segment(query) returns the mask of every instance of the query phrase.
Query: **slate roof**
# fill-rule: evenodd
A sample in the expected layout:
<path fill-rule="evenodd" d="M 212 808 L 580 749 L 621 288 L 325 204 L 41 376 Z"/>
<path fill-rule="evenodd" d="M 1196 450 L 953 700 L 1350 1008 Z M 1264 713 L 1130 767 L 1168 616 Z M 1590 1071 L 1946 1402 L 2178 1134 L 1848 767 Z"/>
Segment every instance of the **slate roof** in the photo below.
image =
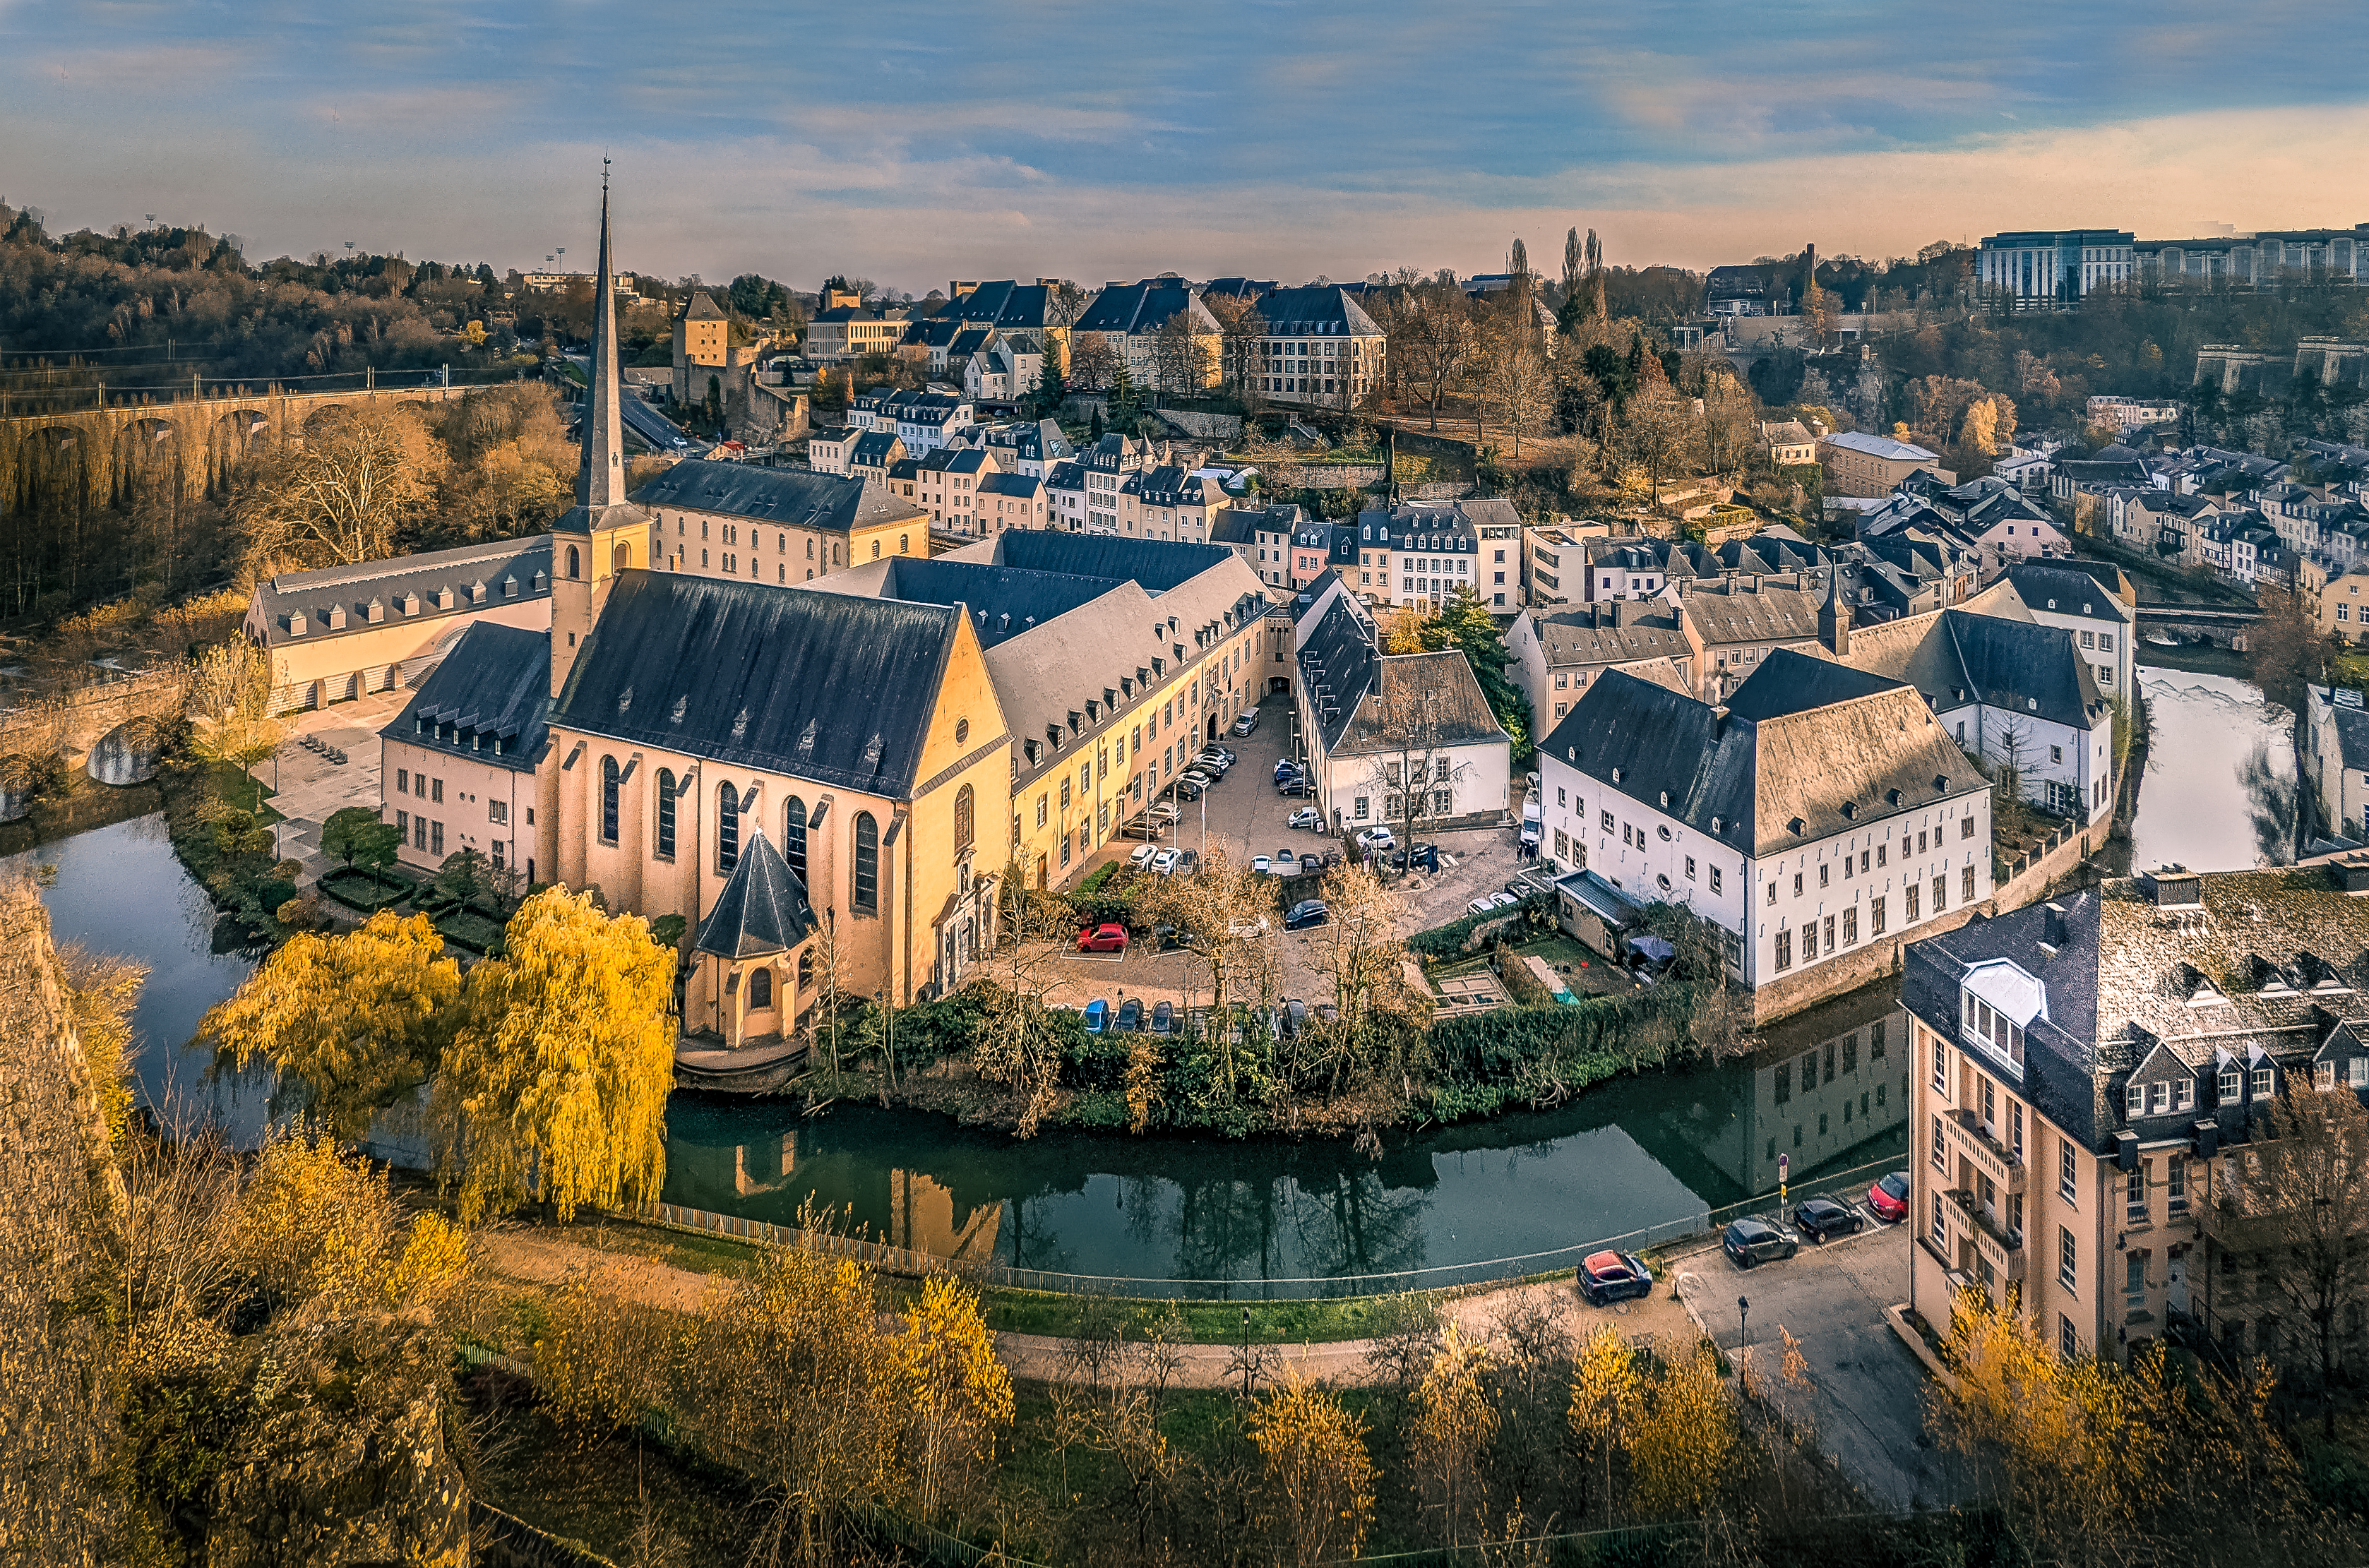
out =
<path fill-rule="evenodd" d="M 694 292 L 685 312 L 685 319 L 699 320 L 727 320 L 727 314 L 717 307 L 709 293 L 704 290 Z"/>
<path fill-rule="evenodd" d="M 861 433 L 850 450 L 847 460 L 850 465 L 885 468 L 899 447 L 900 439 L 894 430 L 876 429 Z"/>
<path fill-rule="evenodd" d="M 548 598 L 553 539 L 546 533 L 345 566 L 280 574 L 258 581 L 252 594 L 246 630 L 269 647 L 313 643 L 374 629 L 368 617 L 371 601 L 378 601 L 384 624 L 484 609 L 489 605 Z M 299 612 L 306 617 L 306 630 L 301 638 L 290 633 L 290 616 Z M 331 609 L 343 608 L 347 623 L 341 630 L 329 628 Z M 435 607 L 439 591 L 450 589 L 454 601 L 450 611 Z M 418 611 L 406 617 L 401 604 L 406 594 L 418 595 Z M 473 590 L 481 582 L 486 590 L 482 604 L 474 599 Z"/>
<path fill-rule="evenodd" d="M 829 475 L 804 470 L 761 468 L 744 464 L 690 459 L 677 463 L 644 486 L 634 499 L 652 511 L 666 506 L 721 514 L 763 523 L 846 532 L 854 527 L 922 516 L 919 509 L 895 498 L 876 483 L 855 476 Z"/>
<path fill-rule="evenodd" d="M 1379 335 L 1381 329 L 1366 311 L 1340 287 L 1325 285 L 1274 290 L 1258 299 L 1255 308 L 1269 335 L 1279 337 Z"/>
<path fill-rule="evenodd" d="M 1920 446 L 1870 433 L 1840 431 L 1830 433 L 1823 439 L 1827 444 L 1885 461 L 1926 464 L 1938 461 L 1938 454 Z"/>
<path fill-rule="evenodd" d="M 2038 979 L 2045 989 L 2046 1014 L 2027 1029 L 2024 1086 L 2047 1116 L 2095 1150 L 2110 1148 L 2114 1133 L 2128 1127 L 2146 1139 L 2181 1138 L 2200 1117 L 2220 1122 L 2225 1139 L 2243 1130 L 2243 1104 L 2218 1104 L 2215 1069 L 2226 1059 L 2253 1065 L 2258 1050 L 2283 1069 L 2300 1067 L 2369 1011 L 2369 901 L 2349 895 L 2323 869 L 2222 872 L 2194 878 L 2192 901 L 2158 908 L 2148 878 L 2120 879 L 1907 945 L 1903 976 L 1903 1001 L 1929 1024 L 1955 1035 L 1962 981 L 1974 967 L 2004 957 Z M 2167 1049 L 2197 1075 L 2195 1107 L 2174 1116 L 2126 1119 L 2117 1087 L 2139 1067 Z M 2196 1003 L 2200 980 L 2219 999 Z"/>
<path fill-rule="evenodd" d="M 1749 720 L 1617 669 L 1597 677 L 1541 748 L 1600 784 L 1757 858 L 1986 789 L 1987 782 L 1933 720 L 1915 689 L 1901 682 L 1845 690 L 1808 667 L 1819 661 L 1790 650 L 1777 650 L 1737 692 L 1750 710 L 1770 715 Z M 1791 699 L 1806 683 L 1841 698 L 1821 706 L 1796 708 Z"/>
<path fill-rule="evenodd" d="M 550 674 L 549 634 L 480 621 L 468 627 L 413 697 L 380 732 L 381 737 L 531 773 L 547 748 Z"/>
<path fill-rule="evenodd" d="M 1010 567 L 949 556 L 932 559 L 898 556 L 867 564 L 854 571 L 832 575 L 831 590 L 865 592 L 879 598 L 968 608 L 981 646 L 991 647 L 1099 599 L 1118 585 L 1105 578 Z M 836 582 L 846 578 L 843 590 Z"/>
<path fill-rule="evenodd" d="M 743 841 L 734 869 L 699 930 L 692 950 L 733 960 L 793 951 L 817 930 L 817 923 L 805 887 L 761 830 L 752 826 Z"/>
<path fill-rule="evenodd" d="M 2356 707 L 2331 704 L 2325 709 L 2337 735 L 2341 766 L 2346 770 L 2369 772 L 2369 713 Z"/>
<path fill-rule="evenodd" d="M 1903 683 L 1877 674 L 1782 648 L 1772 653 L 1726 701 L 1731 717 L 1757 723 L 1874 695 L 1898 688 Z"/>
<path fill-rule="evenodd" d="M 595 630 L 577 660 L 552 716 L 555 726 L 899 798 L 908 796 L 961 617 L 951 608 L 631 569 L 619 575 Z"/>
<path fill-rule="evenodd" d="M 1093 332 L 1117 334 L 1155 332 L 1181 311 L 1193 313 L 1195 330 L 1214 333 L 1220 329 L 1183 279 L 1146 279 L 1130 285 L 1119 285 L 1104 289 L 1072 327 L 1073 333 Z"/>
<path fill-rule="evenodd" d="M 978 494 L 1015 497 L 1032 500 L 1037 498 L 1046 487 L 1045 481 L 1035 476 L 998 472 L 990 475 L 978 482 L 977 490 Z"/>
<path fill-rule="evenodd" d="M 2070 616 L 2077 615 L 2115 624 L 2130 624 L 2135 616 L 2094 574 L 2077 568 L 2063 568 L 2052 563 L 2026 563 L 2010 566 L 2005 578 L 2029 608 Z"/>
<path fill-rule="evenodd" d="M 1302 682 L 1318 708 L 1324 751 L 1333 756 L 1383 752 L 1399 749 L 1394 727 L 1420 711 L 1433 721 L 1432 742 L 1443 748 L 1506 739 L 1465 656 L 1460 651 L 1392 656 L 1379 654 L 1374 623 L 1347 592 L 1337 596 L 1302 644 L 1298 661 Z"/>
<path fill-rule="evenodd" d="M 967 559 L 992 559 L 996 564 L 1026 569 L 1138 582 L 1148 593 L 1158 595 L 1188 581 L 1218 563 L 1238 559 L 1233 551 L 1221 545 L 1131 539 L 1122 536 L 1075 533 L 1047 530 L 1012 530 L 998 534 L 985 548 L 974 545 L 963 553 Z"/>
<path fill-rule="evenodd" d="M 1548 612 L 1527 611 L 1548 667 L 1562 668 L 1640 661 L 1656 658 L 1687 658 L 1693 653 L 1672 612 L 1657 601 L 1579 606 Z"/>
<path fill-rule="evenodd" d="M 2106 707 L 2087 659 L 2080 658 L 2070 630 L 1953 607 L 1854 631 L 1847 664 L 1916 686 L 1934 708 L 1945 710 L 1975 701 L 2077 728 L 2089 728 L 2099 722 Z"/>
<path fill-rule="evenodd" d="M 1760 642 L 1787 642 L 1816 637 L 1820 596 L 1808 590 L 1764 585 L 1757 590 L 1707 583 L 1692 587 L 1682 595 L 1681 603 L 1699 637 L 1707 647 Z"/>

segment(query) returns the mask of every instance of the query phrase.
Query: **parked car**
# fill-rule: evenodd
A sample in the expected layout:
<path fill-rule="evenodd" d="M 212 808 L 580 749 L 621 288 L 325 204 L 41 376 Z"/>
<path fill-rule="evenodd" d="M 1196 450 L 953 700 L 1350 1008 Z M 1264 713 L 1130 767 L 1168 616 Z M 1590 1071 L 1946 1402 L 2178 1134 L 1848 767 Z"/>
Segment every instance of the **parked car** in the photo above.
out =
<path fill-rule="evenodd" d="M 1196 761 L 1215 763 L 1219 769 L 1230 769 L 1239 761 L 1238 754 L 1212 742 L 1196 754 Z"/>
<path fill-rule="evenodd" d="M 1230 923 L 1228 928 L 1229 935 L 1236 939 L 1252 939 L 1262 938 L 1269 933 L 1269 921 L 1263 915 L 1249 921 L 1236 921 Z M 1254 861 L 1253 871 L 1263 870 Z"/>
<path fill-rule="evenodd" d="M 1504 892 L 1511 896 L 1518 902 L 1528 898 L 1532 890 L 1532 886 L 1525 881 L 1516 880 L 1505 884 Z"/>
<path fill-rule="evenodd" d="M 1288 797 L 1310 797 L 1313 793 L 1312 784 L 1303 777 L 1296 775 L 1277 783 L 1278 795 Z"/>
<path fill-rule="evenodd" d="M 1287 819 L 1287 827 L 1297 830 L 1314 829 L 1320 827 L 1323 819 L 1321 810 L 1311 806 L 1296 808 Z"/>
<path fill-rule="evenodd" d="M 1173 1033 L 1176 1025 L 1176 1013 L 1173 1002 L 1162 999 L 1153 1008 L 1150 1026 L 1151 1033 L 1165 1035 Z"/>
<path fill-rule="evenodd" d="M 1321 1022 L 1330 1024 L 1338 1022 L 1338 1007 L 1333 1003 L 1321 1001 L 1314 1005 L 1313 1012 L 1315 1015 Z"/>
<path fill-rule="evenodd" d="M 1179 819 L 1181 814 L 1175 807 L 1164 802 L 1156 802 L 1146 807 L 1144 816 L 1148 821 L 1163 826 L 1173 824 Z"/>
<path fill-rule="evenodd" d="M 1146 867 L 1153 859 L 1156 853 L 1151 843 L 1148 841 L 1136 846 L 1128 854 L 1128 863 L 1139 868 Z"/>
<path fill-rule="evenodd" d="M 1608 1250 L 1586 1256 L 1576 1269 L 1576 1283 L 1581 1293 L 1592 1304 L 1601 1308 L 1619 1299 L 1649 1297 L 1654 1277 L 1649 1266 L 1635 1254 Z"/>
<path fill-rule="evenodd" d="M 1322 856 L 1322 866 L 1327 870 L 1340 867 L 1344 863 L 1345 857 L 1339 850 L 1327 850 Z"/>
<path fill-rule="evenodd" d="M 1269 875 L 1272 869 L 1272 863 L 1270 857 L 1265 854 L 1257 854 L 1253 857 L 1251 864 L 1252 872 L 1255 875 Z"/>
<path fill-rule="evenodd" d="M 1303 851 L 1299 857 L 1299 864 L 1301 874 L 1313 876 L 1324 869 L 1322 856 L 1314 851 Z"/>
<path fill-rule="evenodd" d="M 1176 867 L 1180 853 L 1174 848 L 1162 849 L 1150 858 L 1150 868 L 1154 874 L 1164 876 L 1172 875 Z"/>
<path fill-rule="evenodd" d="M 1300 869 L 1296 851 L 1288 846 L 1272 856 L 1272 867 L 1274 875 L 1280 876 L 1291 876 L 1299 874 Z"/>
<path fill-rule="evenodd" d="M 1468 912 L 1477 914 L 1489 912 L 1494 906 L 1494 897 L 1484 896 L 1471 900 L 1468 905 Z"/>
<path fill-rule="evenodd" d="M 1143 1022 L 1143 1005 L 1139 998 L 1129 997 L 1123 1001 L 1118 1011 L 1115 1025 L 1116 1032 L 1140 1032 Z"/>
<path fill-rule="evenodd" d="M 1439 870 L 1436 845 L 1429 843 L 1417 842 L 1405 849 L 1393 852 L 1388 857 L 1388 864 L 1394 869 L 1420 869 L 1436 874 Z"/>
<path fill-rule="evenodd" d="M 1110 1013 L 1109 1004 L 1105 999 L 1096 998 L 1088 1003 L 1082 1013 L 1084 1030 L 1091 1035 L 1098 1035 L 1105 1031 L 1108 1025 Z"/>
<path fill-rule="evenodd" d="M 1284 924 L 1285 931 L 1299 931 L 1329 922 L 1329 907 L 1321 899 L 1307 899 L 1295 904 L 1286 915 Z"/>
<path fill-rule="evenodd" d="M 1275 782 L 1279 784 L 1288 778 L 1303 775 L 1303 770 L 1298 762 L 1289 758 L 1279 759 L 1275 767 L 1273 775 Z"/>
<path fill-rule="evenodd" d="M 1518 907 L 1524 900 L 1520 897 L 1508 893 L 1500 893 L 1494 896 L 1491 900 L 1492 907 L 1500 909 Z"/>
<path fill-rule="evenodd" d="M 1206 784 L 1195 782 L 1193 776 L 1188 774 L 1179 778 L 1174 787 L 1178 798 L 1186 801 L 1198 801 L 1206 793 Z"/>
<path fill-rule="evenodd" d="M 1728 1224 L 1722 1237 L 1722 1249 L 1742 1268 L 1750 1268 L 1761 1262 L 1792 1257 L 1799 1252 L 1799 1234 L 1790 1228 L 1748 1216 Z"/>
<path fill-rule="evenodd" d="M 1863 1216 L 1826 1196 L 1806 1199 L 1795 1207 L 1792 1217 L 1794 1227 L 1822 1245 L 1829 1235 L 1850 1235 L 1861 1230 L 1864 1223 Z"/>
<path fill-rule="evenodd" d="M 1256 710 L 1250 710 L 1240 714 L 1230 727 L 1232 734 L 1239 737 L 1251 735 L 1258 726 L 1258 714 Z"/>
<path fill-rule="evenodd" d="M 1357 843 L 1369 851 L 1389 851 L 1397 847 L 1393 833 L 1389 828 L 1377 826 L 1365 830 L 1357 835 Z"/>
<path fill-rule="evenodd" d="M 1204 772 L 1196 765 L 1178 775 L 1180 784 L 1190 784 L 1205 791 L 1217 781 L 1213 774 Z"/>
<path fill-rule="evenodd" d="M 1277 1022 L 1283 1036 L 1287 1037 L 1296 1037 L 1306 1025 L 1309 1014 L 1308 1005 L 1303 999 L 1287 996 L 1281 999 L 1277 1013 Z"/>
<path fill-rule="evenodd" d="M 1077 943 L 1078 949 L 1082 952 L 1109 953 L 1124 953 L 1128 944 L 1128 934 L 1124 925 L 1115 922 L 1106 922 L 1081 930 Z"/>
<path fill-rule="evenodd" d="M 1868 1193 L 1869 1207 L 1880 1221 L 1886 1223 L 1897 1222 L 1906 1217 L 1912 1180 L 1906 1171 L 1888 1173 L 1871 1185 Z"/>
<path fill-rule="evenodd" d="M 1167 951 L 1189 948 L 1196 939 L 1190 929 L 1172 924 L 1162 923 L 1153 927 L 1152 933 L 1159 950 Z"/>
<path fill-rule="evenodd" d="M 1221 779 L 1234 764 L 1232 754 L 1211 750 L 1206 750 L 1192 757 L 1187 763 L 1189 767 L 1205 773 L 1217 779 Z"/>
<path fill-rule="evenodd" d="M 1197 871 L 1199 859 L 1198 852 L 1189 847 L 1183 847 L 1176 851 L 1179 857 L 1177 868 L 1180 874 L 1189 875 Z"/>

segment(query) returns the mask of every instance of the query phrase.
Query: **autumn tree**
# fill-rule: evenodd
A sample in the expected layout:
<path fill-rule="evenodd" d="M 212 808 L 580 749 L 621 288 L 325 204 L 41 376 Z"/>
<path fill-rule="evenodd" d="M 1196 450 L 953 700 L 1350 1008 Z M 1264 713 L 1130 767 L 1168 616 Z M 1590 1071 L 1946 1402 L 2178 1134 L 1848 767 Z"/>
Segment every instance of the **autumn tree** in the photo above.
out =
<path fill-rule="evenodd" d="M 1610 1524 L 1613 1500 L 1612 1468 L 1615 1456 L 1626 1450 L 1642 1422 L 1644 1404 L 1642 1386 L 1631 1347 L 1619 1332 L 1606 1324 L 1588 1335 L 1574 1369 L 1568 1421 L 1585 1456 L 1600 1463 L 1603 1479 L 1599 1497 L 1606 1523 Z"/>
<path fill-rule="evenodd" d="M 1406 952 L 1397 929 L 1402 900 L 1365 862 L 1350 862 L 1328 873 L 1323 886 L 1329 918 L 1313 943 L 1315 965 L 1332 980 L 1338 1018 L 1330 1027 L 1339 1045 L 1330 1055 L 1328 1092 L 1338 1093 L 1348 1069 L 1363 1060 L 1372 1023 L 1371 1007 L 1377 993 L 1396 971 Z"/>
<path fill-rule="evenodd" d="M 1287 1562 L 1302 1566 L 1358 1555 L 1373 1516 L 1375 1469 L 1364 1442 L 1363 1423 L 1349 1412 L 1336 1394 L 1307 1386 L 1295 1376 L 1260 1399 L 1249 1419 L 1249 1433 L 1264 1461 L 1263 1514 Z"/>
<path fill-rule="evenodd" d="M 293 566 L 349 565 L 394 555 L 398 535 L 429 512 L 448 460 L 417 411 L 405 404 L 372 402 L 315 415 L 302 443 L 272 447 L 238 481 L 230 505 L 258 571 Z"/>
<path fill-rule="evenodd" d="M 284 1090 L 298 1090 L 303 1107 L 340 1139 L 357 1139 L 368 1130 L 372 1115 L 411 1093 L 434 1073 L 460 1021 L 462 985 L 456 962 L 442 956 L 443 941 L 425 916 L 402 917 L 382 910 L 353 932 L 332 937 L 301 932 L 270 954 L 237 993 L 208 1013 L 199 1031 L 223 1060 L 241 1068 L 260 1058 L 280 1072 Z"/>
<path fill-rule="evenodd" d="M 235 636 L 203 650 L 194 661 L 187 681 L 190 715 L 190 750 L 202 760 L 245 771 L 273 755 L 287 735 L 289 726 L 272 711 L 273 670 L 270 652 L 243 636 Z"/>
<path fill-rule="evenodd" d="M 976 1290 L 944 1277 L 925 1281 L 920 1299 L 908 1310 L 904 1331 L 891 1349 L 905 1403 L 903 1459 L 915 1510 L 925 1520 L 951 1514 L 959 1516 L 981 1501 L 992 1479 L 998 1437 L 1013 1424 L 1015 1407 L 1012 1379 L 996 1356 Z"/>
<path fill-rule="evenodd" d="M 2213 1198 L 2233 1231 L 2247 1233 L 2251 1247 L 2281 1260 L 2264 1277 L 2301 1319 L 2318 1367 L 2324 1436 L 2335 1437 L 2335 1391 L 2347 1322 L 2358 1319 L 2369 1299 L 2369 1112 L 2349 1086 L 2302 1087 L 2290 1078 L 2270 1107 L 2267 1126 L 2237 1160 L 2222 1162 Z"/>
<path fill-rule="evenodd" d="M 1632 1498 L 1639 1510 L 1650 1516 L 1677 1517 L 1702 1515 L 1723 1487 L 1727 1462 L 1738 1441 L 1734 1409 L 1720 1373 L 1717 1348 L 1701 1339 L 1688 1356 L 1669 1362 L 1647 1393 L 1642 1415 L 1628 1446 L 1634 1478 Z"/>
<path fill-rule="evenodd" d="M 1484 1527 L 1488 1497 L 1487 1456 L 1498 1425 L 1497 1413 L 1489 1399 L 1484 1380 L 1492 1364 L 1486 1344 L 1467 1337 L 1452 1323 L 1445 1328 L 1417 1391 L 1408 1445 L 1425 1513 L 1438 1515 L 1436 1532 L 1451 1548 L 1459 1546 Z"/>
<path fill-rule="evenodd" d="M 1234 1040 L 1229 1010 L 1233 986 L 1244 966 L 1247 948 L 1255 944 L 1276 904 L 1267 880 L 1217 849 L 1191 875 L 1164 877 L 1144 897 L 1144 915 L 1176 928 L 1176 940 L 1200 964 L 1207 977 L 1210 995 L 1208 1047 L 1216 1056 L 1215 1088 L 1222 1102 L 1230 1104 L 1237 1092 L 1242 1047 Z"/>
<path fill-rule="evenodd" d="M 464 1221 L 531 1199 L 551 1203 L 563 1221 L 582 1206 L 604 1207 L 657 1197 L 664 1178 L 664 1107 L 674 1079 L 673 954 L 654 942 L 638 915 L 607 916 L 587 894 L 552 887 L 529 898 L 508 923 L 503 958 L 480 964 L 470 973 L 464 1021 L 437 1076 L 431 1109 L 440 1176 L 456 1191 Z"/>

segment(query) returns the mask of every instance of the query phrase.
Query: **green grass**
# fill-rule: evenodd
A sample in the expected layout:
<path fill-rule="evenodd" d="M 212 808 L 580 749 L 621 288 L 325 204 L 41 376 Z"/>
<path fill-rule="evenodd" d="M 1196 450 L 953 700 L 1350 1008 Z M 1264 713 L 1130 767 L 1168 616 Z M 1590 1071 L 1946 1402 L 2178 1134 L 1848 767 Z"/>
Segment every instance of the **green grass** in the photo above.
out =
<path fill-rule="evenodd" d="M 210 763 L 203 768 L 207 788 L 219 798 L 239 808 L 254 812 L 259 824 L 269 825 L 287 820 L 282 814 L 262 803 L 276 796 L 276 792 L 246 772 L 230 763 Z"/>

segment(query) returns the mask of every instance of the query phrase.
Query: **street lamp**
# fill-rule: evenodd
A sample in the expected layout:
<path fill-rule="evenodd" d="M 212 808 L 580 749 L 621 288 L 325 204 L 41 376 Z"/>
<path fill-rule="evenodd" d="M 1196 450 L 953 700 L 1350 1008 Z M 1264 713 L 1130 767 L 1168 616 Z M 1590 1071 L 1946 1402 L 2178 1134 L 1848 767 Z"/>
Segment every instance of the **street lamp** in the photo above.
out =
<path fill-rule="evenodd" d="M 1748 1344 L 1748 1319 L 1749 1302 L 1747 1298 L 1740 1295 L 1737 1303 L 1739 1310 L 1739 1351 Z"/>

